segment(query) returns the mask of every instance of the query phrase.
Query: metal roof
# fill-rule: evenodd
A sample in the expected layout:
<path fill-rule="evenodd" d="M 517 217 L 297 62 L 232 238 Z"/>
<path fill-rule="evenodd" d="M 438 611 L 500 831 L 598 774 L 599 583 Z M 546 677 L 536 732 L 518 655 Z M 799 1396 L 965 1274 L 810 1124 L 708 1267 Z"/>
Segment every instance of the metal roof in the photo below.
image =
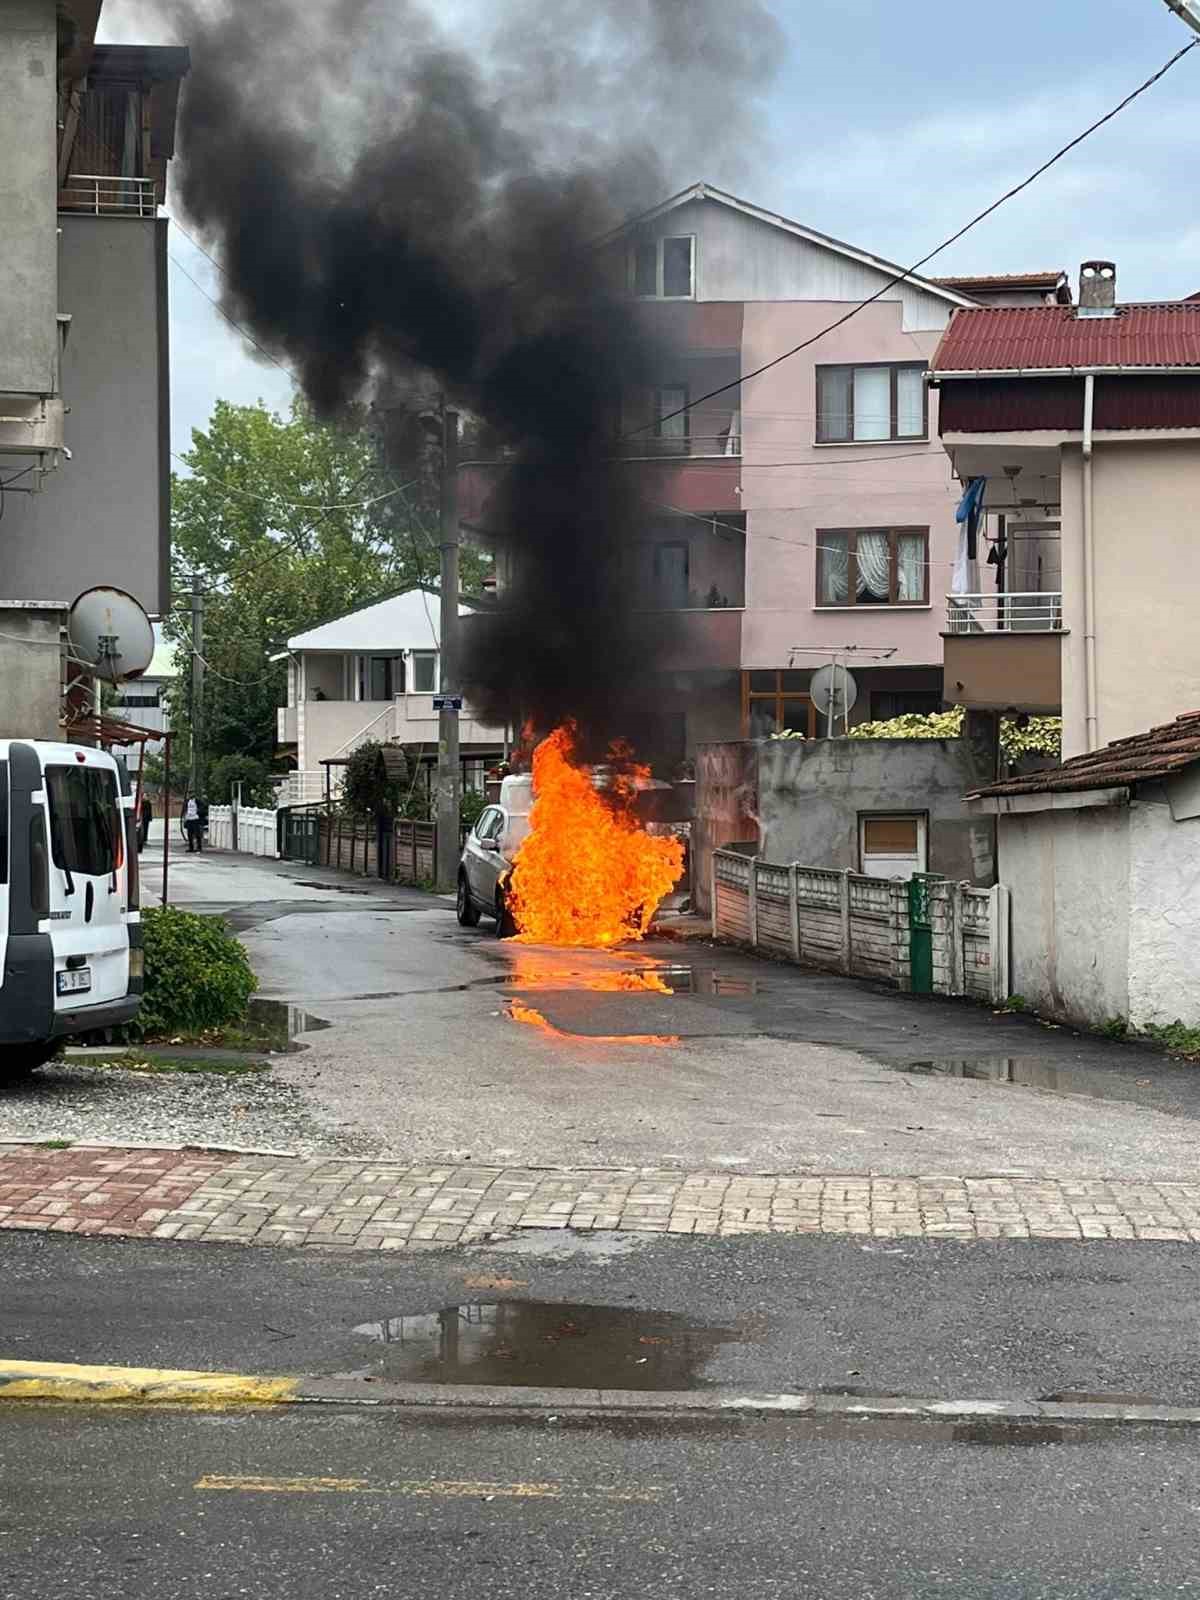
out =
<path fill-rule="evenodd" d="M 1145 781 L 1165 778 L 1200 762 L 1200 710 L 1180 715 L 1176 720 L 1068 760 L 1061 767 L 1002 781 L 972 792 L 969 798 L 1065 793 L 1131 787 Z"/>
<path fill-rule="evenodd" d="M 994 284 L 1014 288 L 1032 288 L 1053 290 L 1068 276 L 1062 269 L 1004 274 L 977 274 L 973 275 L 955 274 L 932 277 L 930 281 L 947 286 L 982 286 Z"/>
<path fill-rule="evenodd" d="M 1104 368 L 1170 368 L 1200 366 L 1200 302 L 1173 302 L 1121 306 L 1113 317 L 1079 317 L 1078 308 L 1065 306 L 993 307 L 957 311 L 953 317 L 930 364 L 933 374 Z"/>

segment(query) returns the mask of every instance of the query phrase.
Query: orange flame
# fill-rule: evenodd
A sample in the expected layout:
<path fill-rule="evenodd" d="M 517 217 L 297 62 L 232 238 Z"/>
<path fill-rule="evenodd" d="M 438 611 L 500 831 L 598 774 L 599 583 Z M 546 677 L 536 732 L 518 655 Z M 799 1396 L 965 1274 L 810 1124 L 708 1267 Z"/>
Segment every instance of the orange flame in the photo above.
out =
<path fill-rule="evenodd" d="M 538 1028 L 552 1037 L 587 1044 L 615 1044 L 655 1046 L 670 1046 L 680 1043 L 678 1036 L 632 1035 L 614 1035 L 610 1036 L 569 1034 L 554 1026 L 542 1013 L 518 1000 L 514 999 L 508 1003 L 508 1014 L 512 1020 Z"/>
<path fill-rule="evenodd" d="M 572 764 L 573 728 L 564 724 L 542 741 L 534 752 L 531 831 L 518 852 L 509 889 L 509 902 L 523 942 L 578 947 L 608 947 L 629 939 L 641 939 L 658 904 L 681 877 L 684 849 L 678 840 L 652 837 L 639 825 L 633 812 L 637 779 L 649 776 L 646 768 L 629 769 L 614 777 L 606 795 L 596 789 L 589 767 Z"/>

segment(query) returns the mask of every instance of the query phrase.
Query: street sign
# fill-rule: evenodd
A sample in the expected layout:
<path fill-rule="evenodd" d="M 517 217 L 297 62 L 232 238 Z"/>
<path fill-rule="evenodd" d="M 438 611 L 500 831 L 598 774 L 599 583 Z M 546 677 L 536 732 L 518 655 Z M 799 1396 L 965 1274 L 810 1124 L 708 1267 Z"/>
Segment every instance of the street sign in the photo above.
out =
<path fill-rule="evenodd" d="M 433 696 L 433 710 L 440 712 L 444 711 L 461 712 L 463 708 L 463 697 L 459 695 L 451 695 L 439 694 Z"/>

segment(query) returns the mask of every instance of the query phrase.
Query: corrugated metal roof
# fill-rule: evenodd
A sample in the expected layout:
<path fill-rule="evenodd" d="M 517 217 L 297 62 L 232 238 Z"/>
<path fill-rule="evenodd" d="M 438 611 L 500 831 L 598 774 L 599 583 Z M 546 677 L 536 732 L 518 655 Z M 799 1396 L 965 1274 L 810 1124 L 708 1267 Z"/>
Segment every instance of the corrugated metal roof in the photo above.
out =
<path fill-rule="evenodd" d="M 1116 741 L 1099 750 L 1072 758 L 1060 767 L 1004 781 L 982 788 L 969 797 L 992 797 L 1060 793 L 1128 787 L 1150 780 L 1166 778 L 1200 761 L 1200 711 L 1194 711 L 1141 734 Z"/>
<path fill-rule="evenodd" d="M 930 364 L 932 372 L 1027 371 L 1064 368 L 1200 366 L 1200 301 L 1121 306 L 1113 318 L 1081 318 L 1073 306 L 1001 307 L 960 310 L 953 317 Z"/>

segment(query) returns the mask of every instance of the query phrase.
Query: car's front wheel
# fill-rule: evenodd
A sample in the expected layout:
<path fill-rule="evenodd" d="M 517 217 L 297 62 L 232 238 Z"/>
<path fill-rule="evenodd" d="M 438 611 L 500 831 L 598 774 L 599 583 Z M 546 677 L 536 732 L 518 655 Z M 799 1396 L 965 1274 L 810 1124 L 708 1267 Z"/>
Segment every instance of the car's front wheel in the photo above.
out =
<path fill-rule="evenodd" d="M 478 925 L 480 914 L 471 897 L 468 881 L 465 872 L 460 871 L 457 882 L 456 901 L 456 913 L 459 926 L 472 928 Z"/>

